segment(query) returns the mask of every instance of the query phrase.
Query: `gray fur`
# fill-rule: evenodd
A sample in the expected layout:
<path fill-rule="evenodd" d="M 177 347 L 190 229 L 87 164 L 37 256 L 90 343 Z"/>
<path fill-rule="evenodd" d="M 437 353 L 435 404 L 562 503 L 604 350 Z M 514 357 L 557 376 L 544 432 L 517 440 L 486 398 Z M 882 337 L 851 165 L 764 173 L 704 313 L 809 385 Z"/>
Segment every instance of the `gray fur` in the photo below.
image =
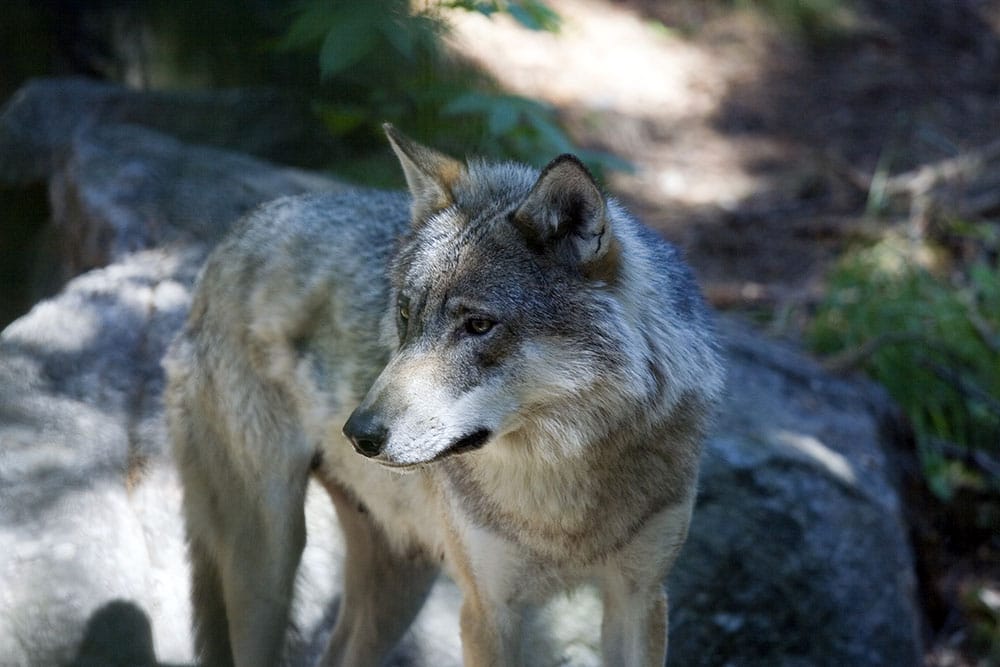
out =
<path fill-rule="evenodd" d="M 667 610 L 660 586 L 686 534 L 694 493 L 702 434 L 723 382 L 711 325 L 690 275 L 675 251 L 604 196 L 576 158 L 561 157 L 540 174 L 522 165 L 457 162 L 386 128 L 412 191 L 410 214 L 404 196 L 367 190 L 278 200 L 250 214 L 212 254 L 201 276 L 189 320 L 168 354 L 168 417 L 185 493 L 184 506 L 193 563 L 198 652 L 211 664 L 273 665 L 280 655 L 296 569 L 304 540 L 302 497 L 310 473 L 326 484 L 346 530 L 350 580 L 324 665 L 378 664 L 417 612 L 440 561 L 452 572 L 465 593 L 462 615 L 463 648 L 467 665 L 521 665 L 518 622 L 526 608 L 578 580 L 597 579 L 605 593 L 604 647 L 607 664 L 663 664 Z"/>

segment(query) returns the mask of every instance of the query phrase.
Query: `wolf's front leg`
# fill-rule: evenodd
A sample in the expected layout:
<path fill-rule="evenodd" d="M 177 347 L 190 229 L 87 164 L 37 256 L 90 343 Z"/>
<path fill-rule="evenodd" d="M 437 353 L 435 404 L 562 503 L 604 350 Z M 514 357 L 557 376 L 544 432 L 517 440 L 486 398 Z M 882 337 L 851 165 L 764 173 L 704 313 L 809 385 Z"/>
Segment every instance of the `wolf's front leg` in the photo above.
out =
<path fill-rule="evenodd" d="M 666 577 L 673 565 L 686 538 L 694 498 L 689 498 L 678 504 L 669 506 L 650 518 L 638 534 L 613 557 L 609 559 L 604 569 L 601 584 L 604 603 L 604 615 L 602 625 L 602 650 L 605 665 L 622 665 L 628 667 L 662 667 L 666 659 L 668 623 L 668 603 L 663 587 Z"/>
<path fill-rule="evenodd" d="M 376 666 L 382 664 L 418 613 L 437 576 L 438 568 L 423 552 L 415 549 L 408 553 L 397 553 L 389 543 L 364 506 L 354 499 L 333 481 L 322 480 L 334 503 L 346 541 L 346 555 L 344 567 L 344 588 L 336 623 L 321 665 L 331 667 Z"/>
<path fill-rule="evenodd" d="M 621 577 L 609 577 L 604 584 L 604 613 L 601 636 L 604 665 L 620 665 L 624 667 L 662 667 L 666 661 L 667 643 L 668 609 L 666 596 L 658 582 L 654 582 L 652 588 L 645 587 L 641 588 Z"/>
<path fill-rule="evenodd" d="M 243 513 L 226 528 L 228 535 L 222 567 L 222 583 L 234 661 L 240 667 L 258 666 L 269 667 L 278 664 L 283 648 L 296 572 L 306 540 L 304 513 L 305 474 L 298 481 L 281 483 L 279 492 L 261 494 L 254 498 L 265 502 L 254 503 L 252 498 L 244 498 Z"/>
<path fill-rule="evenodd" d="M 241 465 L 227 458 L 224 444 L 207 436 L 211 431 L 184 427 L 174 439 L 184 486 L 184 509 L 192 571 L 192 597 L 196 651 L 202 663 L 213 667 L 231 665 L 269 667 L 278 663 L 281 655 L 297 566 L 305 543 L 304 498 L 309 458 L 301 465 L 288 464 L 284 475 L 270 471 L 250 483 L 240 475 Z M 204 424 L 197 412 L 192 413 L 195 424 Z M 202 435 L 198 438 L 187 437 L 192 431 Z"/>
<path fill-rule="evenodd" d="M 526 664 L 524 657 L 521 616 L 520 610 L 512 608 L 507 605 L 486 602 L 476 596 L 466 592 L 461 611 L 461 634 L 463 654 L 463 662 L 466 667 L 520 667 Z"/>
<path fill-rule="evenodd" d="M 522 621 L 526 605 L 521 603 L 525 596 L 525 589 L 531 590 L 532 581 L 524 560 L 510 543 L 484 529 L 468 525 L 460 528 L 461 540 L 455 531 L 450 535 L 448 544 L 449 558 L 463 593 L 463 602 L 460 615 L 463 662 L 466 667 L 519 667 L 525 664 Z"/>

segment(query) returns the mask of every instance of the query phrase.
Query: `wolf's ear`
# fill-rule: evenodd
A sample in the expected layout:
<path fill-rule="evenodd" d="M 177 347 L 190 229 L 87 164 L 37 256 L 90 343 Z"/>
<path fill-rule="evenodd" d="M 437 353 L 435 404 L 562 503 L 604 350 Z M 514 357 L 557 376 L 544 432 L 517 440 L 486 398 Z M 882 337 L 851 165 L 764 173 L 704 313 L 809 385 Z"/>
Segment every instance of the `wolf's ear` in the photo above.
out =
<path fill-rule="evenodd" d="M 589 171 L 575 156 L 567 154 L 556 158 L 545 167 L 524 202 L 514 214 L 514 221 L 531 242 L 541 245 L 554 245 L 568 260 L 578 262 L 587 272 L 603 277 L 607 270 L 613 270 L 617 253 L 612 251 L 614 240 L 610 231 L 605 200 Z"/>
<path fill-rule="evenodd" d="M 405 136 L 389 123 L 384 123 L 383 128 L 401 164 L 407 184 L 413 198 L 412 213 L 414 221 L 422 220 L 431 214 L 448 207 L 454 202 L 453 188 L 457 182 L 465 173 L 465 167 L 461 162 L 422 145 Z"/>

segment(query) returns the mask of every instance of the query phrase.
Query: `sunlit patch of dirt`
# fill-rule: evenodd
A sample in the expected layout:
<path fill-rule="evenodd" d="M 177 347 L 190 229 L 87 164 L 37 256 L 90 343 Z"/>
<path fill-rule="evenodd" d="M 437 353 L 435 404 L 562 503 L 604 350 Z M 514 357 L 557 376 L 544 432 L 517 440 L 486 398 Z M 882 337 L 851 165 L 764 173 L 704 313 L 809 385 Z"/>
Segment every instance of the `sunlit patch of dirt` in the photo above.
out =
<path fill-rule="evenodd" d="M 546 100 L 558 105 L 610 111 L 640 116 L 654 115 L 674 118 L 711 113 L 725 89 L 712 55 L 684 40 L 676 39 L 655 23 L 644 19 L 631 9 L 593 0 L 557 1 L 549 3 L 563 18 L 559 34 L 526 31 L 507 16 L 488 18 L 471 12 L 457 12 L 451 15 L 456 29 L 453 38 L 454 47 L 471 57 L 512 91 Z"/>

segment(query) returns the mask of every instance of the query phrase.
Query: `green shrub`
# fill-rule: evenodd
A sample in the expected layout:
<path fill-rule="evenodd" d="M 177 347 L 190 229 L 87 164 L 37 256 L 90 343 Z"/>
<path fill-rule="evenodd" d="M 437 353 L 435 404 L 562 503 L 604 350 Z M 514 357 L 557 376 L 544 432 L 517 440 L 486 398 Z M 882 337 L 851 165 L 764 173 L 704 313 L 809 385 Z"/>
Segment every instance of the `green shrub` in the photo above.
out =
<path fill-rule="evenodd" d="M 811 341 L 819 352 L 839 355 L 839 364 L 860 365 L 885 386 L 906 411 L 914 427 L 925 476 L 932 490 L 945 501 L 960 487 L 990 494 L 1000 493 L 1000 483 L 992 464 L 1000 450 L 1000 268 L 980 260 L 961 273 L 949 267 L 933 272 L 920 259 L 929 249 L 892 237 L 866 249 L 849 254 L 833 274 L 828 294 L 811 326 Z M 977 455 L 985 465 L 976 464 Z"/>
<path fill-rule="evenodd" d="M 560 17 L 539 0 L 432 0 L 417 12 L 409 0 L 369 0 L 361 4 L 347 0 L 305 0 L 297 4 L 290 17 L 290 26 L 276 46 L 281 51 L 316 53 L 322 85 L 315 102 L 317 112 L 342 145 L 356 147 L 359 155 L 375 146 L 383 147 L 380 129 L 382 121 L 390 121 L 423 140 L 458 155 L 471 153 L 518 159 L 538 165 L 560 153 L 574 151 L 598 174 L 607 168 L 628 169 L 628 163 L 603 152 L 578 150 L 560 126 L 555 109 L 543 103 L 500 91 L 494 83 L 469 66 L 445 55 L 440 42 L 448 27 L 441 10 L 458 8 L 490 15 L 505 11 L 528 29 L 555 31 Z M 346 176 L 378 185 L 398 179 L 392 162 L 353 156 L 333 166 Z"/>

